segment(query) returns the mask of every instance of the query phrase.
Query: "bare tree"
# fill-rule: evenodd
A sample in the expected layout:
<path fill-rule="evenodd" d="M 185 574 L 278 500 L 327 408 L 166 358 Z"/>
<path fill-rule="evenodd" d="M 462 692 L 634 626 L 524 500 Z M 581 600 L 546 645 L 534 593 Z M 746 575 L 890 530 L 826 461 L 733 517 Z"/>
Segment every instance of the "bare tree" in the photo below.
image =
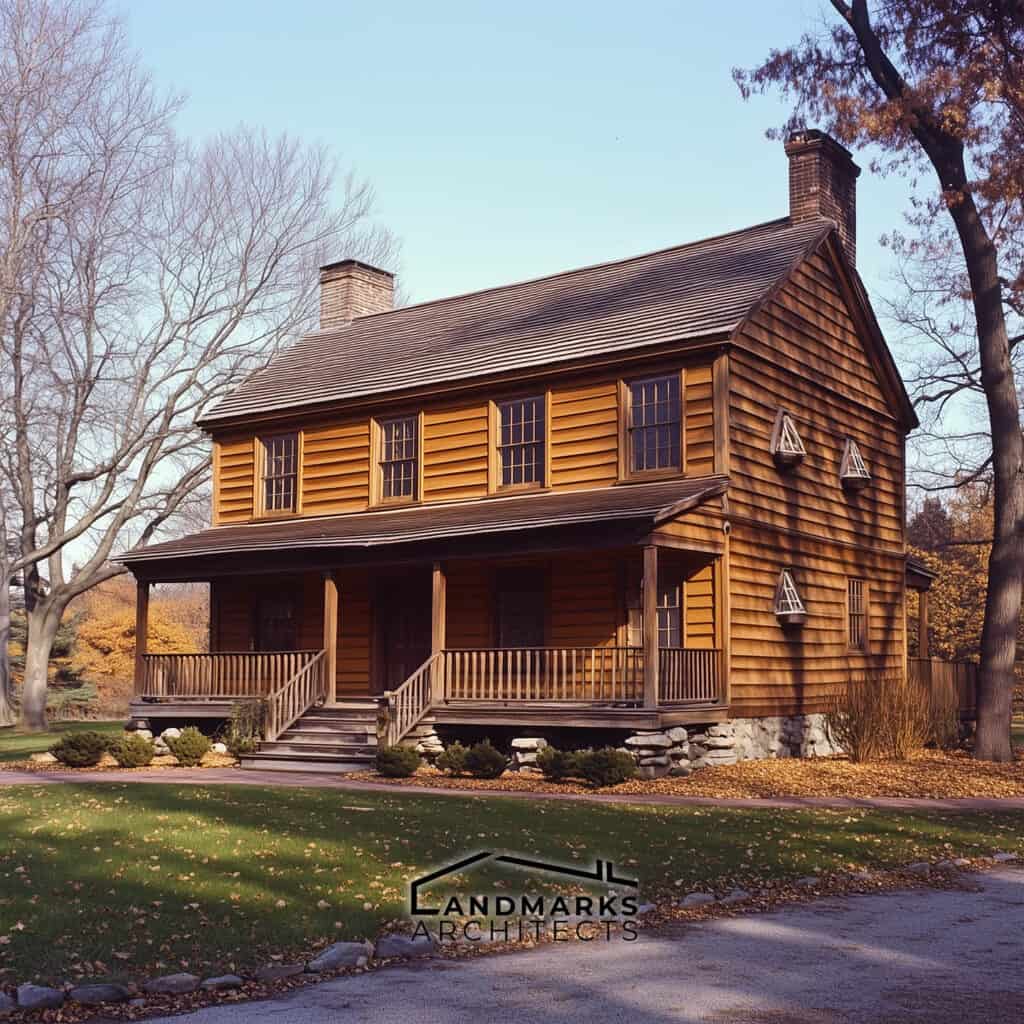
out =
<path fill-rule="evenodd" d="M 316 263 L 339 252 L 386 264 L 395 254 L 391 238 L 371 224 L 371 189 L 350 176 L 336 189 L 334 164 L 325 151 L 241 127 L 194 146 L 172 133 L 178 100 L 161 96 L 127 49 L 122 25 L 96 4 L 68 0 L 0 0 L 0 112 L 3 233 L 9 258 L 1 271 L 0 357 L 6 367 L 0 417 L 11 437 L 0 453 L 0 474 L 9 486 L 18 535 L 18 555 L 7 571 L 23 571 L 28 637 L 21 715 L 26 728 L 44 728 L 48 659 L 64 610 L 77 595 L 120 571 L 109 559 L 118 549 L 165 532 L 194 511 L 206 493 L 210 474 L 207 446 L 194 418 L 314 321 Z"/>
<path fill-rule="evenodd" d="M 829 0 L 836 20 L 822 36 L 806 35 L 794 47 L 772 52 L 760 68 L 735 74 L 744 92 L 778 86 L 797 101 L 791 127 L 809 119 L 822 120 L 839 138 L 851 144 L 876 143 L 884 155 L 878 167 L 926 174 L 933 188 L 912 219 L 925 241 L 959 254 L 975 352 L 959 371 L 975 374 L 984 400 L 991 451 L 994 522 L 981 650 L 975 755 L 983 759 L 1011 760 L 1010 717 L 1014 664 L 1024 578 L 1024 446 L 1006 310 L 1024 291 L 1021 263 L 1024 217 L 1020 184 L 1024 177 L 1024 4 L 1019 0 Z"/>

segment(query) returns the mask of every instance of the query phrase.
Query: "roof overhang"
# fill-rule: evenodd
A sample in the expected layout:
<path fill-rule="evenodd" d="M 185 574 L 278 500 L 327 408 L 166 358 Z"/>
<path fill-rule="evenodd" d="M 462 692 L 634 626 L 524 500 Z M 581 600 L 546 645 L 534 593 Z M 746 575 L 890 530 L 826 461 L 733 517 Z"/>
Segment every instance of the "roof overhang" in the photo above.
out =
<path fill-rule="evenodd" d="M 142 578 L 157 580 L 213 578 L 217 576 L 358 565 L 398 564 L 442 558 L 487 556 L 638 543 L 668 519 L 676 519 L 726 491 L 728 478 L 715 476 L 585 490 L 527 494 L 454 503 L 438 503 L 320 518 L 302 518 L 213 528 L 181 538 L 127 552 L 116 559 Z"/>

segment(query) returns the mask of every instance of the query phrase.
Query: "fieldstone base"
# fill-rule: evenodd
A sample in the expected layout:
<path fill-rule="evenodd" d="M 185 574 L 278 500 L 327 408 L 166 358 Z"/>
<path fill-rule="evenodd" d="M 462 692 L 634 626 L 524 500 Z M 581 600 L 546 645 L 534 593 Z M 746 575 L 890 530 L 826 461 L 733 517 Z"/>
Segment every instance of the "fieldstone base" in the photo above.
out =
<path fill-rule="evenodd" d="M 443 752 L 444 746 L 433 724 L 429 722 L 422 722 L 413 728 L 402 741 L 404 745 L 412 746 L 425 759 L 432 762 Z"/>
<path fill-rule="evenodd" d="M 644 731 L 628 736 L 622 749 L 635 757 L 641 778 L 658 778 L 666 775 L 684 776 L 701 767 L 732 764 L 742 760 L 784 757 L 805 757 L 828 756 L 842 751 L 830 733 L 825 714 L 799 716 L 740 719 L 685 728 L 677 727 L 662 732 Z"/>
<path fill-rule="evenodd" d="M 539 737 L 521 737 L 511 740 L 511 752 L 510 770 L 520 772 L 533 773 L 539 771 L 536 765 L 539 752 L 548 745 L 546 739 Z"/>

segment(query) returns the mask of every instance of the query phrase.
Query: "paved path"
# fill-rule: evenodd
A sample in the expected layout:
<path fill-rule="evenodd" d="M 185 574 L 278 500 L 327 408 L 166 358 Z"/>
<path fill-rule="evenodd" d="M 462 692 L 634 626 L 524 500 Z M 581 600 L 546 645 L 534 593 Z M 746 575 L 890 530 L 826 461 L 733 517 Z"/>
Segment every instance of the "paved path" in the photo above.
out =
<path fill-rule="evenodd" d="M 1003 868 L 973 879 L 979 891 L 923 891 L 825 900 L 768 914 L 740 916 L 681 927 L 673 933 L 645 934 L 636 942 L 573 944 L 461 963 L 432 962 L 330 981 L 275 1000 L 210 1008 L 168 1020 L 180 1024 L 458 1024 L 469 1021 L 513 1021 L 517 1024 L 586 1024 L 688 1022 L 725 1024 L 1004 1024 L 1024 1020 L 1024 972 L 1020 971 L 1024 922 L 1024 871 Z"/>
<path fill-rule="evenodd" d="M 653 794 L 566 793 L 468 790 L 429 786 L 403 786 L 352 780 L 341 774 L 257 771 L 232 768 L 177 769 L 60 773 L 0 770 L 0 786 L 19 784 L 150 783 L 194 785 L 217 785 L 221 784 L 320 788 L 414 796 L 475 797 L 500 799 L 559 800 L 658 806 L 702 806 L 748 808 L 874 808 L 886 810 L 908 810 L 982 812 L 1024 810 L 1024 797 L 943 799 L 881 797 L 867 798 L 811 797 L 749 798 L 723 798 Z"/>

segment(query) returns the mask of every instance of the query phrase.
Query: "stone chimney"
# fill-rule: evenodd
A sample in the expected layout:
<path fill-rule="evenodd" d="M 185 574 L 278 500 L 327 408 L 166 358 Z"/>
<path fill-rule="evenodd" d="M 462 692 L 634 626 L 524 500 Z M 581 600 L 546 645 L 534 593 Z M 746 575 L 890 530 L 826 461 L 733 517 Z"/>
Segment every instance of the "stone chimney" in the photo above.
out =
<path fill-rule="evenodd" d="M 338 327 L 356 318 L 393 309 L 394 277 L 391 273 L 356 260 L 349 259 L 322 266 L 320 270 L 320 326 L 321 330 Z"/>
<path fill-rule="evenodd" d="M 814 128 L 792 132 L 784 145 L 789 162 L 790 222 L 797 224 L 820 218 L 829 219 L 837 225 L 839 236 L 851 264 L 855 264 L 856 248 L 856 180 L 860 172 L 849 151 L 828 135 Z"/>

